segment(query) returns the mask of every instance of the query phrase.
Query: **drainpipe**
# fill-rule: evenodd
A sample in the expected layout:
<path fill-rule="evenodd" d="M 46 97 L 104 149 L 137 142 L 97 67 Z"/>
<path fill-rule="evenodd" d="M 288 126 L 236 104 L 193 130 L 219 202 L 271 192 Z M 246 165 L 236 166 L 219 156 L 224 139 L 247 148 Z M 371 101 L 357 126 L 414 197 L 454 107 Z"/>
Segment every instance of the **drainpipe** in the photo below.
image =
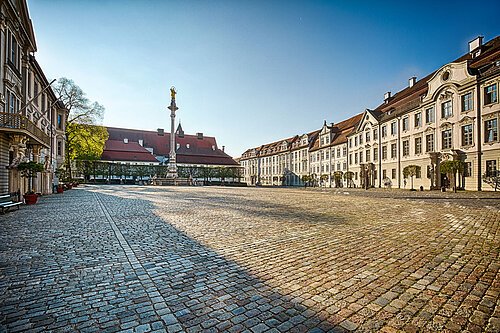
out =
<path fill-rule="evenodd" d="M 397 131 L 398 135 L 397 146 L 397 154 L 398 168 L 397 166 L 398 173 L 397 177 L 398 181 L 398 188 L 401 188 L 401 156 L 400 158 L 401 151 L 400 153 L 401 145 L 401 138 L 400 123 L 401 117 L 398 117 L 397 120 Z"/>
<path fill-rule="evenodd" d="M 380 122 L 377 130 L 378 132 L 378 162 L 379 166 L 378 170 L 379 178 L 379 188 L 381 188 L 382 178 L 382 158 L 381 133 L 381 125 Z"/>
<path fill-rule="evenodd" d="M 482 129 L 481 106 L 481 96 L 480 83 L 479 78 L 480 80 L 480 71 L 476 76 L 477 104 L 477 108 L 476 106 L 477 112 L 476 116 L 477 126 L 477 164 L 477 173 L 478 177 L 477 190 L 482 192 L 482 176 L 481 178 L 482 172 L 481 173 L 482 165 L 482 135 L 481 137 Z"/>

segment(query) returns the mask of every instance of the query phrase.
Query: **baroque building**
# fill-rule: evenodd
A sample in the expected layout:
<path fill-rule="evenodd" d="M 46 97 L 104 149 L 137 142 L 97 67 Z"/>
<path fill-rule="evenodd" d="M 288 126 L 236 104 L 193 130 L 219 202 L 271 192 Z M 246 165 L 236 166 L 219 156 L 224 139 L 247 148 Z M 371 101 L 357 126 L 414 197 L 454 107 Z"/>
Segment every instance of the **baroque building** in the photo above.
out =
<path fill-rule="evenodd" d="M 447 160 L 461 160 L 465 167 L 457 179 L 457 187 L 469 190 L 492 190 L 492 177 L 496 175 L 500 161 L 500 143 L 498 133 L 498 125 L 500 110 L 498 87 L 500 83 L 500 36 L 483 44 L 483 37 L 478 37 L 469 43 L 469 53 L 443 66 L 420 80 L 413 77 L 409 79 L 407 87 L 393 95 L 387 91 L 381 104 L 340 123 L 327 125 L 326 121 L 321 129 L 302 136 L 306 137 L 300 157 L 305 162 L 302 169 L 297 169 L 294 164 L 279 164 L 283 161 L 294 161 L 295 155 L 291 148 L 298 136 L 247 150 L 242 155 L 240 162 L 244 170 L 245 181 L 249 184 L 276 185 L 302 185 L 301 176 L 307 174 L 324 186 L 398 187 L 410 188 L 410 179 L 404 175 L 405 166 L 413 166 L 416 172 L 412 178 L 413 186 L 428 189 L 437 189 L 450 186 L 448 176 L 441 173 L 440 162 Z M 339 171 L 344 175 L 341 182 L 334 183 L 332 175 Z M 270 169 L 273 173 L 271 180 L 267 176 Z"/>
<path fill-rule="evenodd" d="M 161 129 L 157 131 L 150 131 L 109 127 L 106 128 L 109 135 L 107 140 L 101 157 L 101 161 L 134 165 L 167 165 L 168 163 L 170 148 L 170 134 Z M 221 150 L 217 144 L 215 137 L 207 136 L 202 133 L 196 133 L 196 135 L 185 134 L 180 124 L 175 133 L 176 148 L 175 146 L 177 165 L 181 167 L 239 167 L 239 164 L 224 152 L 224 145 Z"/>
<path fill-rule="evenodd" d="M 51 193 L 55 175 L 55 170 L 63 163 L 64 149 L 64 135 L 67 112 L 64 106 L 57 98 L 52 90 L 48 81 L 34 56 L 37 48 L 33 27 L 29 14 L 26 1 L 20 0 L 7 0 L 1 2 L 0 9 L 0 166 L 0 193 L 11 192 L 25 193 L 28 187 L 28 179 L 22 178 L 16 167 L 20 162 L 33 161 L 44 163 L 45 170 L 32 180 L 32 188 L 35 192 L 44 194 Z"/>

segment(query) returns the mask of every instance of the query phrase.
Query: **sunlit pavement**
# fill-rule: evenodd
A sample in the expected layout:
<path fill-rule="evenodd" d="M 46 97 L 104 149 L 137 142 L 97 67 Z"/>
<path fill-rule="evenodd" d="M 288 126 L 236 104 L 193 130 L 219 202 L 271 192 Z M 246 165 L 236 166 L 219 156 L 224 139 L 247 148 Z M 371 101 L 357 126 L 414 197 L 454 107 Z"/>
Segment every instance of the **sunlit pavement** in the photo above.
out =
<path fill-rule="evenodd" d="M 401 331 L 498 332 L 500 328 L 500 212 L 495 194 L 475 200 L 471 193 L 447 198 L 404 192 L 346 190 L 196 187 L 87 186 L 39 199 L 39 203 L 0 216 L 0 332 L 183 332 L 288 332 Z"/>

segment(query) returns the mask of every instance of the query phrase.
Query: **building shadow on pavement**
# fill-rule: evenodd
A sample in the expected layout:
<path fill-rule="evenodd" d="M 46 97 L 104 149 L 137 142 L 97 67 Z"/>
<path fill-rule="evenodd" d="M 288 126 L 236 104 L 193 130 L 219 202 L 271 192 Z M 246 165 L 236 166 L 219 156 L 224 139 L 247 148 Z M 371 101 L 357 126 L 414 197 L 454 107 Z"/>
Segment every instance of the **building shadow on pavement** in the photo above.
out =
<path fill-rule="evenodd" d="M 342 318 L 334 315 L 329 317 L 278 291 L 234 261 L 228 259 L 194 239 L 157 214 L 158 207 L 153 203 L 136 195 L 123 199 L 112 188 L 102 188 L 72 190 L 63 195 L 46 197 L 36 207 L 26 207 L 3 218 L 0 240 L 0 331 L 115 332 L 133 329 L 138 331 L 233 332 L 343 332 Z"/>

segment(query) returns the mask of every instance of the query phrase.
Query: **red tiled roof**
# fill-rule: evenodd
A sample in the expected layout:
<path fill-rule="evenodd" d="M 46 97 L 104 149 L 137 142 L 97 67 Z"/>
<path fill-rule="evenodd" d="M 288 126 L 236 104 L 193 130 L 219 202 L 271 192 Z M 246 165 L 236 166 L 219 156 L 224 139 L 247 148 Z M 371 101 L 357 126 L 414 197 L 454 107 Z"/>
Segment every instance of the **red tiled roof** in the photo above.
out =
<path fill-rule="evenodd" d="M 155 131 L 149 131 L 108 127 L 107 128 L 109 136 L 105 146 L 102 159 L 110 157 L 122 157 L 116 160 L 124 161 L 128 158 L 143 156 L 145 162 L 153 161 L 147 155 L 137 155 L 140 153 L 146 153 L 157 161 L 151 153 L 145 148 L 152 148 L 154 156 L 169 156 L 170 148 L 170 133 L 165 133 L 162 137 Z M 178 163 L 206 164 L 233 165 L 238 165 L 231 157 L 217 147 L 216 139 L 207 135 L 200 138 L 196 135 L 186 135 L 182 136 L 176 135 L 176 143 L 181 145 L 176 151 Z M 122 141 L 125 139 L 129 139 L 127 145 Z M 143 146 L 139 145 L 139 140 L 143 140 Z M 192 162 L 181 162 L 182 158 L 186 161 Z M 124 153 L 120 156 L 118 152 Z M 133 155 L 134 151 L 138 154 Z M 131 159 L 132 162 L 137 159 Z"/>
<path fill-rule="evenodd" d="M 160 162 L 149 152 L 119 151 L 107 151 L 105 150 L 101 156 L 101 160 L 108 161 L 118 161 L 141 162 L 145 162 L 156 163 Z"/>

